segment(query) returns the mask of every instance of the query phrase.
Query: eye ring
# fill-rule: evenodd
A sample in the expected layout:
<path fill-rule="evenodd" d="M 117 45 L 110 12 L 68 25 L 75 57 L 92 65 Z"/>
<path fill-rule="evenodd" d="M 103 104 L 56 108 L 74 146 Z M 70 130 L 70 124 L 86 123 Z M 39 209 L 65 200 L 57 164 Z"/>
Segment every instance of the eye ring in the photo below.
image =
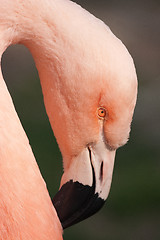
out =
<path fill-rule="evenodd" d="M 105 118 L 107 114 L 107 112 L 105 108 L 103 107 L 99 107 L 97 110 L 97 114 L 100 119 L 105 119 Z"/>

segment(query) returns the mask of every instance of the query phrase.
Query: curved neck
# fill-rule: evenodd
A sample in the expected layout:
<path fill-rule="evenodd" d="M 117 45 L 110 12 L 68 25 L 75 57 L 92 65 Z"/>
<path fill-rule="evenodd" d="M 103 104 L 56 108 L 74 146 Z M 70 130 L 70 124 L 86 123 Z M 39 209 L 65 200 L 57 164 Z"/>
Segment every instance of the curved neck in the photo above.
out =
<path fill-rule="evenodd" d="M 67 89 L 66 83 L 68 79 L 74 79 L 73 72 L 71 68 L 71 63 L 76 62 L 78 54 L 80 57 L 81 49 L 79 51 L 77 45 L 78 41 L 77 38 L 73 44 L 73 38 L 71 30 L 69 25 L 74 24 L 74 17 L 70 11 L 70 10 L 77 9 L 77 5 L 72 2 L 64 0 L 52 0 L 40 1 L 36 0 L 32 1 L 25 0 L 21 1 L 15 0 L 14 1 L 10 0 L 4 1 L 0 0 L 1 5 L 0 18 L 0 54 L 2 54 L 9 45 L 19 43 L 25 45 L 30 51 L 34 59 L 40 79 L 46 109 L 52 128 L 56 137 L 59 135 L 55 125 L 60 120 L 56 120 L 61 116 L 57 116 L 55 113 L 59 107 L 63 106 L 64 109 L 66 102 L 65 102 L 63 95 L 63 89 Z M 74 47 L 75 56 L 70 54 Z M 77 11 L 73 11 L 74 14 L 77 14 Z M 63 150 L 61 147 L 61 151 L 63 155 Z M 58 105 L 57 103 L 57 99 L 59 99 Z M 60 136 L 62 140 L 64 136 Z M 57 139 L 58 143 L 61 140 Z M 66 73 L 70 68 L 70 71 Z M 54 94 L 52 93 L 54 88 Z"/>
<path fill-rule="evenodd" d="M 0 54 L 2 54 L 9 45 L 14 44 L 20 43 L 25 45 L 31 52 L 35 61 L 37 67 L 40 73 L 41 65 L 49 67 L 48 64 L 52 65 L 54 60 L 54 66 L 55 64 L 56 55 L 57 35 L 57 26 L 56 19 L 59 14 L 54 14 L 60 11 L 60 9 L 58 9 L 59 1 L 56 0 L 52 1 L 48 0 L 44 1 L 25 1 L 16 1 L 18 0 L 13 1 L 9 0 L 5 1 L 0 0 L 1 7 L 0 16 L 0 36 L 1 40 L 0 45 Z M 56 25 L 55 28 L 54 21 Z"/>
<path fill-rule="evenodd" d="M 6 86 L 1 71 L 0 74 L 0 127 L 1 131 L 0 138 L 0 216 L 0 235 L 2 239 L 24 239 L 44 239 L 48 240 L 53 238 L 57 240 L 62 239 L 61 226 L 58 218 L 49 196 L 46 186 L 42 178 L 34 157 L 26 135 L 22 127 L 16 112 L 11 98 Z M 45 33 L 45 37 L 41 34 L 44 28 L 47 34 L 51 34 L 49 23 L 44 20 L 45 18 L 46 11 L 44 11 L 44 17 L 39 11 L 38 5 L 40 5 L 40 1 L 36 1 L 31 5 L 30 1 L 14 1 L 8 0 L 4 1 L 0 1 L 1 8 L 0 13 L 0 55 L 2 55 L 6 48 L 12 44 L 21 43 L 29 48 L 35 60 L 40 75 L 44 75 L 45 68 L 49 66 L 50 51 L 48 51 L 44 42 L 48 44 L 49 38 Z M 45 66 L 41 72 L 42 63 Z M 44 5 L 48 1 L 42 1 Z"/>
<path fill-rule="evenodd" d="M 61 1 L 57 0 L 35 1 L 22 0 L 24 1 L 14 0 L 15 1 L 9 0 L 4 1 L 0 0 L 1 9 L 0 10 L 0 59 L 3 53 L 7 48 L 9 46 L 13 44 L 22 44 L 26 46 L 30 51 L 33 57 L 40 77 L 45 104 L 50 120 L 52 117 L 50 111 L 50 105 L 54 106 L 48 99 L 54 87 L 55 92 L 55 85 L 59 79 L 62 71 L 60 61 L 63 61 L 63 57 L 61 57 L 62 51 L 59 51 L 62 37 L 60 33 L 61 32 L 56 29 L 60 29 L 59 23 L 59 19 L 61 19 L 61 14 L 63 14 L 61 10 Z M 17 129 L 19 125 L 20 127 L 20 122 L 15 111 L 12 101 L 4 82 L 3 77 L 0 71 L 0 87 L 1 97 L 4 93 L 6 97 L 0 98 L 1 109 L 3 104 L 5 109 L 7 104 L 8 105 L 8 109 L 12 110 L 11 115 L 13 115 L 15 119 L 15 123 L 17 120 Z M 22 140 L 26 139 L 25 132 L 20 130 Z M 5 110 L 0 117 L 2 122 L 4 118 Z M 55 100 L 53 96 L 53 102 Z M 3 123 L 5 124 L 5 120 Z"/>

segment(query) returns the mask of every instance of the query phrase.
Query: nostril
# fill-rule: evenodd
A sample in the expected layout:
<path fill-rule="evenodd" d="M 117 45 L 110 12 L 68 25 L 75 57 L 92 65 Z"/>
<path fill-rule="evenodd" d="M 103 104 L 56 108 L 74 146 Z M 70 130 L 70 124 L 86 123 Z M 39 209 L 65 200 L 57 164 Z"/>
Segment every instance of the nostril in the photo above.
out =
<path fill-rule="evenodd" d="M 100 180 L 102 183 L 103 177 L 103 161 L 102 161 L 100 169 Z"/>
<path fill-rule="evenodd" d="M 91 151 L 89 147 L 88 148 L 90 160 L 91 162 Z"/>

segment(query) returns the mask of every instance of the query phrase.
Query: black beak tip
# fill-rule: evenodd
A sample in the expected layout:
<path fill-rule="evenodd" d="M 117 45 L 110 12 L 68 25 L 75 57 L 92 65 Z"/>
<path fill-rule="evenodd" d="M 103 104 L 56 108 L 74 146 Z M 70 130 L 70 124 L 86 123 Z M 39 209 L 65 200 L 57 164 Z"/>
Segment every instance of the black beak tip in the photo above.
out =
<path fill-rule="evenodd" d="M 92 186 L 84 185 L 78 182 L 73 182 L 71 179 L 69 182 L 65 183 L 57 193 L 53 199 L 52 201 L 62 225 L 63 229 L 64 229 L 81 221 L 89 217 L 99 211 L 102 206 L 104 205 L 105 201 L 98 196 L 98 193 L 95 194 L 95 186 Z"/>

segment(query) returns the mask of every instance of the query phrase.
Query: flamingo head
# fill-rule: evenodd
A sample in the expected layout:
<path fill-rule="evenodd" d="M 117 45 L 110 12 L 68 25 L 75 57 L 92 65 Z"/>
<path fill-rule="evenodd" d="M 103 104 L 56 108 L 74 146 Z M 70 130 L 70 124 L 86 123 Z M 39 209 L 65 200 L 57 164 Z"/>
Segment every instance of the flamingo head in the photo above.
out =
<path fill-rule="evenodd" d="M 55 48 L 57 52 L 53 54 L 54 64 L 47 64 L 45 73 L 41 72 L 40 77 L 48 80 L 47 84 L 42 82 L 44 97 L 46 108 L 52 127 L 63 157 L 64 172 L 61 180 L 60 189 L 53 199 L 53 203 L 64 229 L 90 216 L 99 210 L 103 205 L 108 195 L 111 183 L 116 150 L 127 142 L 129 135 L 131 123 L 136 101 L 137 91 L 137 80 L 136 73 L 133 61 L 127 50 L 120 40 L 115 37 L 108 27 L 100 21 L 85 13 L 81 18 L 77 17 L 74 21 L 67 15 L 67 23 L 63 23 L 64 27 L 61 26 L 59 34 L 60 39 Z M 67 10 L 65 14 L 69 14 Z M 91 18 L 94 23 L 91 23 Z"/>
<path fill-rule="evenodd" d="M 102 58 L 97 60 L 92 59 L 95 65 L 94 67 L 89 63 L 73 63 L 73 66 L 70 66 L 71 76 L 65 80 L 64 84 L 59 86 L 59 93 L 55 99 L 57 108 L 55 113 L 56 119 L 52 123 L 55 135 L 59 144 L 63 156 L 64 172 L 61 181 L 60 191 L 54 197 L 53 202 L 64 229 L 88 217 L 98 211 L 103 205 L 108 195 L 111 183 L 114 161 L 116 150 L 127 142 L 129 135 L 132 118 L 136 100 L 137 90 L 137 85 L 135 69 L 131 57 L 121 42 L 112 36 L 115 45 L 107 49 L 106 57 L 102 52 Z M 63 77 L 69 74 L 64 73 Z"/>

